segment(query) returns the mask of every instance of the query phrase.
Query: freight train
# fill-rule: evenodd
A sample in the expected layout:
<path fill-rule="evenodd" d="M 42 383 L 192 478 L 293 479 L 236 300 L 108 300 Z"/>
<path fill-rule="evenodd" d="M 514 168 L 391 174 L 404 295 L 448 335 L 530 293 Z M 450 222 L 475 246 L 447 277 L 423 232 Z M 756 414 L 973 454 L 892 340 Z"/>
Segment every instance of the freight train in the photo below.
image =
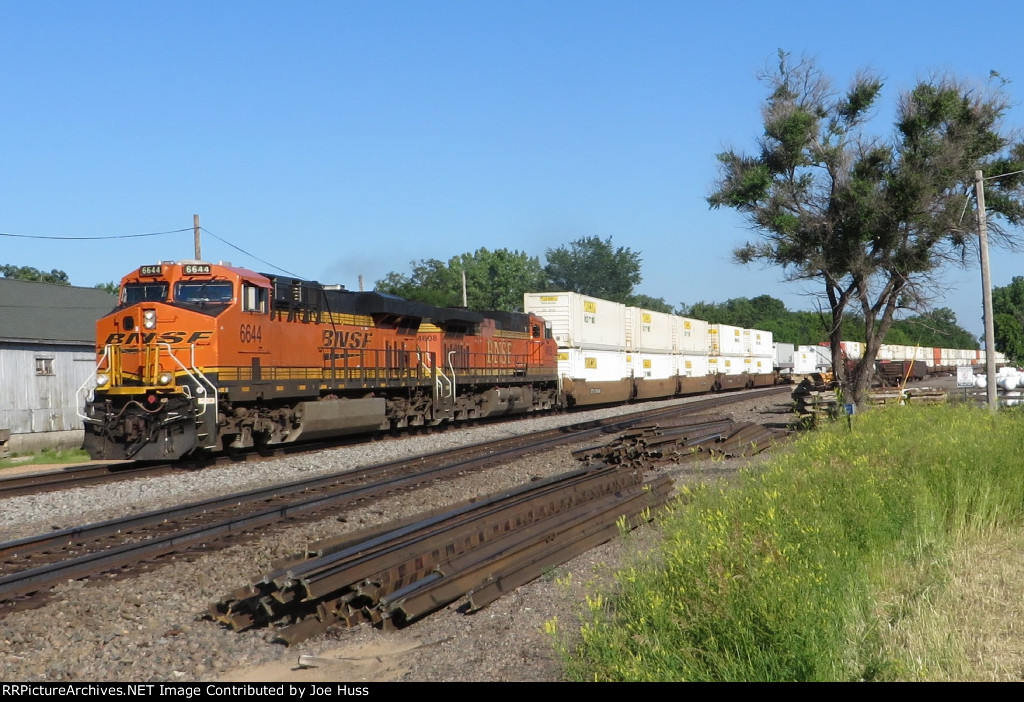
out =
<path fill-rule="evenodd" d="M 761 356 L 748 359 L 717 347 L 720 334 L 728 346 L 752 331 L 717 327 L 569 293 L 526 294 L 524 313 L 477 312 L 459 308 L 441 308 L 373 292 L 359 291 L 192 259 L 141 266 L 121 280 L 118 307 L 97 322 L 97 371 L 84 403 L 85 449 L 97 459 L 174 460 L 191 455 L 490 417 L 775 384 L 770 334 L 754 332 Z"/>
<path fill-rule="evenodd" d="M 142 265 L 121 280 L 118 307 L 97 322 L 97 365 L 94 387 L 84 388 L 85 450 L 96 459 L 173 460 L 192 455 L 508 415 L 774 385 L 779 377 L 771 332 L 721 325 L 627 306 L 571 292 L 525 293 L 523 313 L 469 311 L 462 308 L 442 308 L 373 292 L 353 292 L 344 288 L 197 260 Z"/>

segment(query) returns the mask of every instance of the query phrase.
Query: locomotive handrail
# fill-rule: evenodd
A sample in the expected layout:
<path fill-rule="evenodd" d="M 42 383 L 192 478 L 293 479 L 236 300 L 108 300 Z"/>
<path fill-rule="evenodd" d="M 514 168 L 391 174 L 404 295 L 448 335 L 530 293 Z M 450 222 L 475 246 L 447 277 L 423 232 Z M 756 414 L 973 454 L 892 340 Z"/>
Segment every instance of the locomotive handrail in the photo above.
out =
<path fill-rule="evenodd" d="M 451 373 L 450 388 L 450 396 L 453 401 L 455 399 L 456 377 L 456 372 L 453 364 L 452 359 L 456 351 L 454 350 L 449 351 L 447 359 Z"/>
<path fill-rule="evenodd" d="M 195 358 L 195 344 L 189 344 L 190 354 L 190 361 L 191 369 L 185 366 L 176 356 L 173 349 L 169 343 L 163 343 L 158 345 L 166 346 L 168 354 L 173 361 L 195 382 L 197 393 L 206 394 L 206 390 L 203 386 L 204 382 L 210 389 L 212 394 L 213 404 L 213 410 L 216 414 L 218 402 L 218 392 L 216 387 L 202 372 L 196 365 Z M 209 403 L 207 402 L 204 406 L 203 412 L 204 414 L 208 411 Z M 216 446 L 216 439 L 211 446 L 206 446 L 203 448 L 212 448 Z"/>
<path fill-rule="evenodd" d="M 76 397 L 81 396 L 89 382 L 95 378 L 101 365 L 110 357 L 111 351 L 111 345 L 108 344 L 104 346 L 104 351 L 92 372 L 85 380 L 76 392 Z M 76 414 L 83 422 L 91 419 L 82 411 L 84 408 L 84 402 L 80 408 L 76 406 Z M 94 395 L 95 385 L 88 392 L 84 398 L 85 402 L 91 401 Z"/>

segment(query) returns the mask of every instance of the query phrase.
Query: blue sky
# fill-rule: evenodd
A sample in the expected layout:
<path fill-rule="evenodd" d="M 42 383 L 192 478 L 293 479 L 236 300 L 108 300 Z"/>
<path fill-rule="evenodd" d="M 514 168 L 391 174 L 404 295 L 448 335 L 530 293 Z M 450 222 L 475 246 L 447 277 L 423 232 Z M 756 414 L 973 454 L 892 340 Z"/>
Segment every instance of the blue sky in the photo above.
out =
<path fill-rule="evenodd" d="M 272 272 L 276 269 L 356 289 L 361 274 L 367 289 L 390 271 L 409 272 L 411 260 L 449 257 L 481 247 L 517 249 L 535 256 L 584 236 L 599 236 L 642 253 L 644 279 L 637 291 L 677 304 L 770 294 L 792 309 L 813 309 L 817 288 L 781 283 L 780 270 L 732 264 L 729 253 L 753 235 L 735 213 L 709 210 L 705 200 L 717 175 L 715 154 L 728 146 L 750 151 L 758 134 L 765 87 L 755 78 L 780 49 L 815 58 L 841 89 L 859 68 L 872 67 L 887 79 L 876 134 L 891 134 L 891 108 L 901 90 L 935 71 L 981 82 L 997 69 L 1017 102 L 1024 98 L 1023 6 L 1005 2 L 707 3 L 636 1 L 495 1 L 103 2 L 0 0 L 0 232 L 25 237 L 103 237 L 186 230 L 152 237 L 77 241 L 0 237 L 0 263 L 66 271 L 76 286 L 112 281 L 141 264 L 193 257 L 192 215 L 201 216 L 203 258 Z M 938 305 L 954 308 L 961 326 L 981 335 L 981 281 L 976 266 L 946 274 Z M 1024 256 L 993 252 L 993 284 L 1003 285 L 1024 272 Z M 1009 124 L 1024 127 L 1024 108 L 1009 114 Z"/>

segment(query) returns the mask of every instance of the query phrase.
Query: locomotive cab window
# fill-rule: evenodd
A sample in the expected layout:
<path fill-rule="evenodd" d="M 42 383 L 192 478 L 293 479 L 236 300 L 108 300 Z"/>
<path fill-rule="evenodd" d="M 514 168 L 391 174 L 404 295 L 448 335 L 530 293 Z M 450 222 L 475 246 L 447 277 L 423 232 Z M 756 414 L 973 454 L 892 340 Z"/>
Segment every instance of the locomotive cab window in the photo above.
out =
<path fill-rule="evenodd" d="M 122 293 L 121 302 L 122 305 L 129 305 L 144 302 L 165 302 L 167 298 L 169 286 L 167 282 L 149 282 L 145 283 L 129 283 L 125 285 Z"/>
<path fill-rule="evenodd" d="M 267 311 L 268 290 L 248 283 L 243 283 L 243 311 L 263 313 Z"/>
<path fill-rule="evenodd" d="M 175 298 L 176 302 L 193 303 L 210 303 L 221 304 L 230 302 L 233 297 L 233 286 L 231 281 L 221 280 L 197 280 L 178 282 L 175 286 Z"/>

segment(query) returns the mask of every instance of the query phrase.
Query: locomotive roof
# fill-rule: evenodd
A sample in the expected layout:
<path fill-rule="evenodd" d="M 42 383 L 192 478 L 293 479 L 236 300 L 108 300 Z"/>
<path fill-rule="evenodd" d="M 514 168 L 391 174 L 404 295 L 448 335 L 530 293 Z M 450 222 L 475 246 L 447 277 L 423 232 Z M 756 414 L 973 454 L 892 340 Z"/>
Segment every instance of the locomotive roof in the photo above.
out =
<path fill-rule="evenodd" d="M 381 314 L 426 319 L 442 324 L 457 323 L 468 325 L 481 323 L 485 318 L 483 314 L 462 308 L 445 308 L 375 292 L 356 292 L 344 290 L 325 290 L 333 310 L 369 315 Z M 335 303 L 342 305 L 344 309 L 338 310 L 334 309 Z"/>
<path fill-rule="evenodd" d="M 316 300 L 307 299 L 308 295 L 315 291 L 317 297 L 322 296 L 324 307 L 332 312 L 412 318 L 428 320 L 441 326 L 454 325 L 470 326 L 480 324 L 486 319 L 493 319 L 497 329 L 527 331 L 529 316 L 524 313 L 497 311 L 480 312 L 458 307 L 441 307 L 422 302 L 410 300 L 391 294 L 373 291 L 353 291 L 326 287 L 317 282 L 265 273 L 260 273 L 272 281 L 277 299 L 286 300 L 285 291 L 278 292 L 278 285 L 284 285 L 289 292 L 297 288 L 301 299 L 308 304 L 318 304 Z"/>

